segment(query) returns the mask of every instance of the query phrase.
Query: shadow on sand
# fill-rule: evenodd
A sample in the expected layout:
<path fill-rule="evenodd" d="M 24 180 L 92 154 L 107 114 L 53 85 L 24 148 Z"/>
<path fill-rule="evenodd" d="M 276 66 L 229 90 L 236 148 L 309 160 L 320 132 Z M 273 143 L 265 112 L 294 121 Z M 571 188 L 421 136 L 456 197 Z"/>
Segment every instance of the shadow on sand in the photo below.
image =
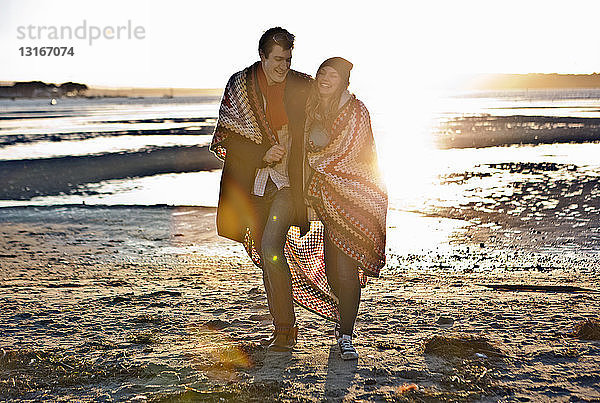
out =
<path fill-rule="evenodd" d="M 339 355 L 339 350 L 337 345 L 331 345 L 328 359 L 326 381 L 324 395 L 325 399 L 343 399 L 344 396 L 347 395 L 354 379 L 357 371 L 358 360 L 343 361 Z"/>

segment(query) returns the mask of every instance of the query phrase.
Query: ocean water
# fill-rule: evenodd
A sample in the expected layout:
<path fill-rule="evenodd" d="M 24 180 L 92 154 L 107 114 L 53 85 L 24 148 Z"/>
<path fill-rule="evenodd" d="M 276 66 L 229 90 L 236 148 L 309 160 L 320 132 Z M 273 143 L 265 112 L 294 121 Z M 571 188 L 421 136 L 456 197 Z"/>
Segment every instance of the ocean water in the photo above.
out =
<path fill-rule="evenodd" d="M 480 190 L 478 196 L 468 191 L 475 182 L 459 185 L 446 183 L 444 178 L 481 169 L 487 165 L 513 162 L 576 165 L 579 171 L 593 176 L 599 172 L 600 148 L 598 143 L 580 140 L 580 134 L 600 123 L 600 90 L 562 90 L 512 91 L 430 94 L 409 94 L 398 101 L 397 114 L 391 115 L 388 101 L 381 99 L 381 109 L 377 100 L 368 103 L 382 168 L 390 195 L 390 208 L 401 210 L 420 210 L 425 205 L 452 205 L 483 199 L 495 188 L 508 189 L 518 175 L 504 172 L 495 172 L 487 183 L 477 183 Z M 141 151 L 168 150 L 183 146 L 205 146 L 209 143 L 218 112 L 218 97 L 191 97 L 187 98 L 122 98 L 58 99 L 57 105 L 51 105 L 48 100 L 0 100 L 0 170 L 5 162 L 51 159 L 53 164 L 60 164 L 64 158 L 98 155 L 125 155 Z M 18 199 L 0 196 L 0 206 L 72 204 L 185 205 L 216 206 L 220 171 L 213 171 L 147 173 L 142 176 L 109 179 L 80 185 L 75 190 Z M 510 129 L 510 123 L 495 124 L 495 118 L 509 119 L 519 117 L 518 126 L 536 129 L 536 136 L 554 130 L 562 130 L 562 136 L 572 136 L 574 142 L 528 145 L 531 135 L 527 130 L 516 133 L 523 143 L 481 148 L 440 148 L 436 146 L 435 138 L 453 122 L 452 131 L 464 135 L 464 127 L 457 128 L 456 120 L 474 118 L 492 119 L 481 124 L 499 134 Z M 565 118 L 585 119 L 563 123 Z"/>
<path fill-rule="evenodd" d="M 216 120 L 219 99 L 215 97 L 188 97 L 184 98 L 116 98 L 60 99 L 52 106 L 47 99 L 0 100 L 0 169 L 3 161 L 24 161 L 52 159 L 53 164 L 60 165 L 63 159 L 74 156 L 121 155 L 158 149 L 168 150 L 178 146 L 205 146 L 210 143 L 212 130 Z M 77 195 L 67 193 L 42 195 L 23 200 L 0 200 L 0 206 L 71 204 L 131 204 L 214 205 L 216 201 L 213 192 L 206 190 L 218 187 L 218 172 L 191 172 L 187 173 L 165 173 L 135 177 L 105 180 L 80 186 Z"/>
<path fill-rule="evenodd" d="M 189 97 L 187 98 L 101 98 L 79 99 L 73 98 L 59 99 L 56 105 L 51 105 L 48 99 L 0 100 L 0 160 L 6 160 L 106 153 L 123 151 L 130 152 L 151 146 L 160 146 L 196 144 L 206 144 L 210 139 L 209 135 L 216 119 L 218 107 L 218 97 Z"/>

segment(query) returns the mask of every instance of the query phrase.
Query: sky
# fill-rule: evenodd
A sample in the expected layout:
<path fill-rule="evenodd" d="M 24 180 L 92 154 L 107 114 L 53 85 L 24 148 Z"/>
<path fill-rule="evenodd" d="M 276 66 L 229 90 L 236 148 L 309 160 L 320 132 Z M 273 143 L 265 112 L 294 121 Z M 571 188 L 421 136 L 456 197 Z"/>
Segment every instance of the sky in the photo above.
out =
<path fill-rule="evenodd" d="M 260 36 L 268 27 L 281 25 L 297 36 L 292 68 L 314 75 L 316 68 L 326 57 L 343 56 L 354 63 L 350 86 L 363 92 L 379 93 L 406 86 L 442 85 L 463 75 L 475 73 L 590 73 L 600 71 L 600 36 L 597 31 L 597 17 L 600 13 L 600 1 L 459 1 L 338 1 L 308 0 L 300 2 L 264 1 L 104 0 L 0 0 L 0 81 L 38 80 L 57 83 L 72 81 L 98 86 L 216 88 L 223 87 L 230 75 L 257 60 L 257 43 Z M 18 38 L 19 27 L 38 26 L 80 26 L 84 23 L 102 28 L 128 25 L 143 27 L 143 38 L 99 39 L 90 44 L 88 39 Z M 74 48 L 75 56 L 21 56 L 19 47 L 65 46 Z"/>
<path fill-rule="evenodd" d="M 350 90 L 367 106 L 380 147 L 384 172 L 425 172 L 427 145 L 422 143 L 436 110 L 446 108 L 440 93 L 472 74 L 489 73 L 600 73 L 600 36 L 598 32 L 599 0 L 544 1 L 532 0 L 416 0 L 410 1 L 394 0 L 304 0 L 295 2 L 235 0 L 0 0 L 0 81 L 41 81 L 58 84 L 69 81 L 107 87 L 222 88 L 231 75 L 258 60 L 257 43 L 262 33 L 272 26 L 283 26 L 297 36 L 291 68 L 314 75 L 321 61 L 332 56 L 342 56 L 355 64 L 350 76 Z M 99 39 L 90 41 L 91 28 L 107 30 L 109 37 L 122 25 L 143 30 L 142 38 Z M 19 48 L 44 46 L 73 47 L 74 56 L 22 56 Z M 86 23 L 86 38 L 54 39 L 48 36 L 49 27 L 76 29 Z M 409 188 L 415 189 L 425 180 L 414 174 L 405 176 L 413 181 Z M 35 35 L 36 27 L 44 27 L 45 37 L 41 39 Z M 33 35 L 23 35 L 30 25 L 35 29 Z"/>

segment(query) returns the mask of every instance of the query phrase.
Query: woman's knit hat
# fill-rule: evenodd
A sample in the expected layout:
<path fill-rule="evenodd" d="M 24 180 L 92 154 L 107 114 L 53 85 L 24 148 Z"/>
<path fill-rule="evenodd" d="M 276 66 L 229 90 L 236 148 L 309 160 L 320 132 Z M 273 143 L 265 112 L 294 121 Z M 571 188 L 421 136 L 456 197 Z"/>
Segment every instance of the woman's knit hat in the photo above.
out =
<path fill-rule="evenodd" d="M 331 57 L 333 58 L 326 59 L 318 68 L 317 72 L 323 68 L 329 66 L 336 70 L 345 82 L 347 87 L 349 83 L 350 70 L 353 68 L 353 64 L 347 60 L 341 57 Z"/>

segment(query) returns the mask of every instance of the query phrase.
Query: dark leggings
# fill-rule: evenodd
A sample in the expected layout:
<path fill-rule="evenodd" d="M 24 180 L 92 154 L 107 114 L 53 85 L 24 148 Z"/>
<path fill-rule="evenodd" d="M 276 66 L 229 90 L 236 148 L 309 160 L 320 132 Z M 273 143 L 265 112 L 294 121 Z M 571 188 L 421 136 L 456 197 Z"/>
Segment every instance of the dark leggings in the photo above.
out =
<path fill-rule="evenodd" d="M 348 335 L 352 335 L 355 321 L 357 316 L 360 301 L 361 291 L 357 268 L 359 264 L 348 256 L 333 243 L 325 230 L 324 243 L 325 263 L 328 282 L 334 293 L 339 300 L 340 324 L 340 333 Z"/>

